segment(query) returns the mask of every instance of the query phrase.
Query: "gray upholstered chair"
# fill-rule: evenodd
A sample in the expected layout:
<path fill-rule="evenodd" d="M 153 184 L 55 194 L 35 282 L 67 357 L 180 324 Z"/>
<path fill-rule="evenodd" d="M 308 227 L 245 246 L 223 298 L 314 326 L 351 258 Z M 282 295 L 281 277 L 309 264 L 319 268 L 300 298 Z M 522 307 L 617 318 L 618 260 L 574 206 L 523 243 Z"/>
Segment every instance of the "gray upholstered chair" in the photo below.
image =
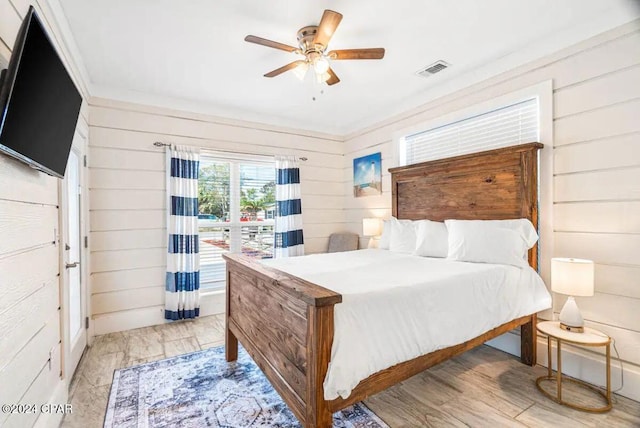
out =
<path fill-rule="evenodd" d="M 334 233 L 330 235 L 329 239 L 328 252 L 330 253 L 335 252 L 352 251 L 358 249 L 359 237 L 356 233 L 344 233 Z"/>

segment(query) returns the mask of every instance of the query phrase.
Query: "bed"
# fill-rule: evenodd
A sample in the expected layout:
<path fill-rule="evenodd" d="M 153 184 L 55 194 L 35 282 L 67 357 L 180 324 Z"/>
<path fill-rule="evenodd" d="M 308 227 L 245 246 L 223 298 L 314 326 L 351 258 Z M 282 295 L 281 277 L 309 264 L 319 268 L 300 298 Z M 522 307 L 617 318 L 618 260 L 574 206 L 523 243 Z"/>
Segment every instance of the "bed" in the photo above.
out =
<path fill-rule="evenodd" d="M 280 265 L 281 269 L 238 255 L 227 254 L 226 333 L 226 359 L 230 361 L 236 360 L 239 340 L 298 419 L 307 427 L 331 427 L 333 413 L 437 364 L 520 326 L 521 362 L 530 365 L 536 364 L 535 326 L 537 306 L 524 307 L 506 314 L 511 318 L 488 330 L 481 328 L 473 333 L 473 337 L 465 337 L 442 348 L 427 352 L 372 373 L 355 385 L 337 386 L 328 382 L 329 389 L 325 395 L 325 382 L 329 369 L 334 336 L 340 341 L 342 330 L 336 332 L 336 305 L 351 298 L 328 288 L 338 277 L 324 276 L 321 267 L 310 272 L 297 272 L 295 267 Z M 537 227 L 537 151 L 543 146 L 537 142 L 392 169 L 392 214 L 399 219 L 421 220 L 527 218 Z M 370 250 L 345 257 L 362 257 L 361 263 L 371 263 L 375 266 L 393 262 L 383 250 Z M 537 250 L 535 246 L 529 251 L 528 262 L 532 269 L 537 269 Z M 326 260 L 318 259 L 327 266 L 337 267 L 339 258 L 329 265 Z M 403 259 L 394 263 L 423 263 Z M 356 265 L 358 260 L 349 260 L 347 264 Z M 508 272 L 502 275 L 510 281 Z"/>

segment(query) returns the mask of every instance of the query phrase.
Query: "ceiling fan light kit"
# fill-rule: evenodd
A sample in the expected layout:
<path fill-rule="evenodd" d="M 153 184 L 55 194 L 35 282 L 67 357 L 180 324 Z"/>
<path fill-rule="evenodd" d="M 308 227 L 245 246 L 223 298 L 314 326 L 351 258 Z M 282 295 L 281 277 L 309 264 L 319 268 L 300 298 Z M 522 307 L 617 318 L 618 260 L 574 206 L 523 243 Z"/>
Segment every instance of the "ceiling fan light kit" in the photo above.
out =
<path fill-rule="evenodd" d="M 314 65 L 314 69 L 317 74 L 326 74 L 330 66 L 327 58 L 323 56 L 319 56 L 317 57 L 316 57 L 313 63 Z"/>
<path fill-rule="evenodd" d="M 309 64 L 306 62 L 302 62 L 304 63 L 299 64 L 292 70 L 294 74 L 299 80 L 303 81 L 309 68 Z"/>
<path fill-rule="evenodd" d="M 340 13 L 325 9 L 319 26 L 307 26 L 300 29 L 297 35 L 299 48 L 251 35 L 245 36 L 245 41 L 285 51 L 304 56 L 304 59 L 297 60 L 263 75 L 272 78 L 292 69 L 298 79 L 303 80 L 309 69 L 313 69 L 316 79 L 320 83 L 324 82 L 328 85 L 333 85 L 341 81 L 331 67 L 331 61 L 358 59 L 383 59 L 385 52 L 384 48 L 349 49 L 345 50 L 335 50 L 327 52 L 327 46 L 342 18 Z"/>

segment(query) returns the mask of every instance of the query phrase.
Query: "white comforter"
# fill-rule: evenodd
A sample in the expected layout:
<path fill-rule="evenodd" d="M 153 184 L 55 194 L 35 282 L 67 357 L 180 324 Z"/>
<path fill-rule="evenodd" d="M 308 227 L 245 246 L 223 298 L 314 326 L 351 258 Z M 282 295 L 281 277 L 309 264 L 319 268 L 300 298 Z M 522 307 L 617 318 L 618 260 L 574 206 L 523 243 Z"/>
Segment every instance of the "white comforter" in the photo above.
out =
<path fill-rule="evenodd" d="M 347 398 L 358 383 L 372 374 L 399 363 L 433 351 L 464 342 L 513 319 L 549 308 L 551 304 L 551 298 L 542 280 L 533 269 L 503 265 L 461 262 L 407 255 L 383 250 L 370 249 L 357 251 L 263 261 L 268 265 L 343 294 L 342 304 L 336 304 L 334 313 L 335 331 L 330 364 L 324 383 L 324 399 Z"/>

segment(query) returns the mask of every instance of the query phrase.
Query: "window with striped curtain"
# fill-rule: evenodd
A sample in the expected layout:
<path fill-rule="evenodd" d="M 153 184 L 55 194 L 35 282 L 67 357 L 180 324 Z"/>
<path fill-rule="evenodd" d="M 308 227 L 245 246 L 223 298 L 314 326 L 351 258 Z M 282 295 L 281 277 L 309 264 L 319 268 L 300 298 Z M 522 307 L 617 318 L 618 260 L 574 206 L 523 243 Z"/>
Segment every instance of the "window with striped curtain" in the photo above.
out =
<path fill-rule="evenodd" d="M 400 165 L 408 165 L 426 161 L 433 160 L 520 144 L 539 141 L 539 110 L 537 97 L 430 129 L 406 136 L 400 141 Z"/>

